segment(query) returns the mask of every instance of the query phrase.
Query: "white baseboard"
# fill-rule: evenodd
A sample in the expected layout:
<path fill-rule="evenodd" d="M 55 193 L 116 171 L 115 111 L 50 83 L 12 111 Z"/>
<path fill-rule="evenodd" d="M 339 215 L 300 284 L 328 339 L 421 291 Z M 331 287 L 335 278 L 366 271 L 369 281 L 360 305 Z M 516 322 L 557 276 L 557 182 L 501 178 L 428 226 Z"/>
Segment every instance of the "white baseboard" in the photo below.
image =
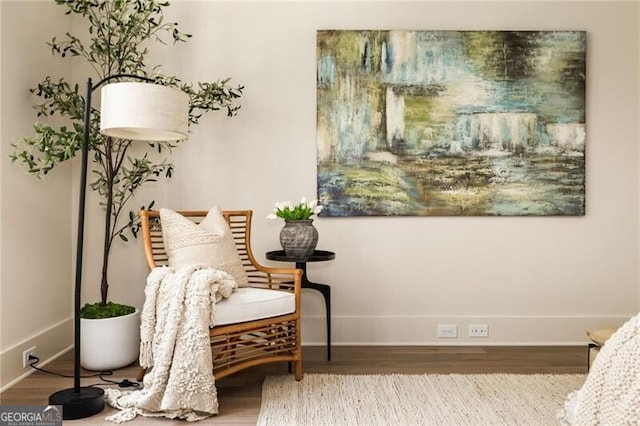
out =
<path fill-rule="evenodd" d="M 473 316 L 436 317 L 432 316 L 335 316 L 331 317 L 332 329 L 332 345 L 339 346 L 412 346 L 465 346 L 482 345 L 507 346 L 587 345 L 588 340 L 585 334 L 587 330 L 601 327 L 620 326 L 634 314 L 627 316 L 616 315 L 604 316 Z M 31 374 L 35 370 L 28 368 L 22 368 L 22 354 L 24 350 L 36 345 L 41 366 L 51 362 L 73 347 L 73 320 L 69 319 L 52 326 L 38 334 L 0 353 L 0 391 L 1 393 Z M 302 323 L 303 346 L 321 346 L 326 344 L 326 320 L 324 316 L 303 316 Z M 437 338 L 438 324 L 457 324 L 457 338 Z M 489 333 L 487 338 L 468 337 L 468 328 L 470 324 L 487 324 Z"/>
<path fill-rule="evenodd" d="M 0 353 L 0 392 L 3 392 L 33 373 L 35 370 L 29 367 L 25 368 L 22 367 L 22 355 L 24 351 L 34 346 L 40 361 L 38 365 L 43 366 L 49 363 L 63 354 L 73 347 L 73 319 L 69 318 L 56 324 Z"/>
<path fill-rule="evenodd" d="M 353 345 L 358 346 L 370 345 L 374 346 L 409 345 L 425 346 L 430 345 L 454 346 L 459 345 L 512 345 L 517 346 L 576 345 L 587 344 L 586 330 L 621 325 L 635 314 L 628 315 L 590 316 L 459 316 L 446 317 L 426 316 L 333 316 L 331 320 L 332 328 L 332 344 L 339 346 Z M 326 344 L 326 320 L 324 316 L 302 316 L 302 340 L 304 345 L 312 346 Z M 457 325 L 457 338 L 437 338 L 438 324 Z M 488 337 L 468 337 L 469 324 L 488 324 Z"/>

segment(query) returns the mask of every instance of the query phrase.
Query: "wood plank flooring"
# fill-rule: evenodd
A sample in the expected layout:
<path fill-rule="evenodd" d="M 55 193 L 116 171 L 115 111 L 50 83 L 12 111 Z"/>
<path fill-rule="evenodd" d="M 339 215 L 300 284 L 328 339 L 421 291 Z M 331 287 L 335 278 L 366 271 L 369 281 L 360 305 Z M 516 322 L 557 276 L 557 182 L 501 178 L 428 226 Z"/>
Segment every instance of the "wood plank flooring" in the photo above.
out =
<path fill-rule="evenodd" d="M 560 347 L 483 347 L 479 346 L 431 347 L 349 347 L 337 346 L 332 349 L 333 361 L 327 361 L 325 347 L 305 347 L 303 351 L 304 373 L 361 374 L 421 374 L 425 373 L 438 374 L 454 373 L 465 374 L 500 373 L 587 373 L 587 351 L 586 346 Z M 286 362 L 256 367 L 216 382 L 221 411 L 219 415 L 198 423 L 200 425 L 255 425 L 259 413 L 262 382 L 267 375 L 288 374 Z M 0 405 L 45 405 L 51 393 L 73 386 L 73 379 L 37 372 L 0 395 Z M 45 367 L 48 370 L 70 375 L 73 371 L 71 351 Z M 103 418 L 114 411 L 108 406 L 102 413 L 89 418 L 68 422 L 74 425 L 114 425 Z M 184 421 L 138 417 L 127 425 L 185 425 Z M 108 379 L 120 381 L 124 379 L 135 380 L 137 368 L 132 366 L 114 372 Z M 98 378 L 83 379 L 82 386 L 100 383 Z"/>

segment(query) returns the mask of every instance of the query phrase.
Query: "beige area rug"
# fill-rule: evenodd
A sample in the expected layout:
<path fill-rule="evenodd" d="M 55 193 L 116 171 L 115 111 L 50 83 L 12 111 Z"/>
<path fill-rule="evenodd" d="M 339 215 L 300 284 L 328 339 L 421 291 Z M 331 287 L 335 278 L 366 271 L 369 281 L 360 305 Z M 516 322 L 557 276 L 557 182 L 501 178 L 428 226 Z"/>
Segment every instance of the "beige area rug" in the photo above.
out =
<path fill-rule="evenodd" d="M 261 407 L 258 422 L 259 426 L 314 426 L 331 425 L 350 426 L 477 425 L 558 425 L 557 412 L 561 409 L 568 394 L 582 386 L 586 376 L 581 374 L 550 375 L 546 374 L 524 375 L 509 374 L 451 375 L 341 375 L 306 374 L 301 382 L 296 382 L 292 375 L 267 377 L 263 385 Z"/>

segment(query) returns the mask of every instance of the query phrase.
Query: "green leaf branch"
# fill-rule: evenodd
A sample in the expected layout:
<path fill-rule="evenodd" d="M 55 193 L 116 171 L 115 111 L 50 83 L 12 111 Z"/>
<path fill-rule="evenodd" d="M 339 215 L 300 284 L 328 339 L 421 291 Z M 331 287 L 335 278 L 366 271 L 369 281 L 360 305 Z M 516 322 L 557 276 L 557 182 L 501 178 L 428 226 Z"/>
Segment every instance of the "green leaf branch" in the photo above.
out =
<path fill-rule="evenodd" d="M 67 32 L 62 38 L 53 37 L 48 44 L 53 55 L 83 61 L 91 67 L 95 81 L 117 74 L 132 74 L 154 79 L 157 83 L 179 88 L 190 97 L 189 125 L 196 125 L 207 112 L 225 110 L 229 117 L 235 116 L 241 107 L 237 102 L 243 93 L 244 86 L 231 86 L 229 78 L 211 82 L 185 83 L 176 76 L 162 74 L 160 66 L 147 64 L 148 48 L 153 43 L 164 45 L 187 42 L 192 36 L 179 30 L 178 23 L 165 21 L 164 11 L 170 2 L 155 0 L 54 0 L 65 9 L 65 14 L 76 14 L 85 20 L 88 35 L 77 36 Z M 128 242 L 128 235 L 138 236 L 140 225 L 137 213 L 126 208 L 139 188 L 146 184 L 171 177 L 175 171 L 170 155 L 179 142 L 149 142 L 145 152 L 131 151 L 131 141 L 102 136 L 99 131 L 100 111 L 92 107 L 89 146 L 93 167 L 89 186 L 100 195 L 100 204 L 105 210 L 105 218 L 101 281 L 101 304 L 108 301 L 108 271 L 110 252 L 115 238 Z M 62 78 L 57 79 L 47 76 L 30 91 L 40 100 L 34 106 L 38 121 L 34 125 L 34 136 L 24 138 L 12 144 L 11 160 L 24 166 L 28 173 L 42 179 L 59 164 L 75 157 L 81 149 L 84 126 L 84 110 L 85 100 L 77 84 L 73 84 Z M 140 208 L 152 208 L 152 201 Z"/>

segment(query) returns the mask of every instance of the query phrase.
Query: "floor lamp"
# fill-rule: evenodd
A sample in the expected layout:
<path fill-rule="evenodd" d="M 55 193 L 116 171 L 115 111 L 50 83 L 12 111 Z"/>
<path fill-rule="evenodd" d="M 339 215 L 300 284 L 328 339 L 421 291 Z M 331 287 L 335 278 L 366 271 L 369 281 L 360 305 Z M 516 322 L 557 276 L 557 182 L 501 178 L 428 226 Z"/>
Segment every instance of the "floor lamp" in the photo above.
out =
<path fill-rule="evenodd" d="M 140 76 L 128 74 L 117 74 L 103 79 L 94 85 L 89 77 L 87 84 L 85 103 L 78 222 L 75 280 L 74 319 L 74 387 L 56 392 L 49 396 L 49 405 L 63 405 L 63 419 L 68 420 L 89 417 L 102 411 L 104 407 L 104 390 L 96 387 L 80 387 L 80 320 L 85 206 L 87 171 L 91 115 L 91 97 L 93 92 L 104 84 L 114 79 L 125 78 L 141 80 L 137 82 L 116 82 L 104 86 L 101 91 L 101 112 L 100 133 L 108 137 L 145 141 L 169 141 L 185 139 L 187 137 L 189 98 L 185 93 L 175 88 L 154 84 L 154 80 Z"/>

